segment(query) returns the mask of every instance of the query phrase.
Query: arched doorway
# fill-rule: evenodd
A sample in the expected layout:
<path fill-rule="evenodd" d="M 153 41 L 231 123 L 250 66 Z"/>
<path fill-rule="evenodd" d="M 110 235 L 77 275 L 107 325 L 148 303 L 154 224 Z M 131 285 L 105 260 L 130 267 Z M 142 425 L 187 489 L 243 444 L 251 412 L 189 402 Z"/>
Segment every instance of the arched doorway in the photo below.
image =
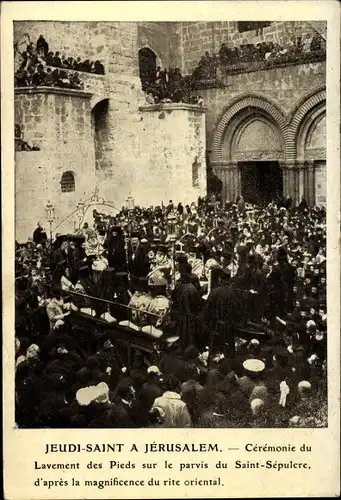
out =
<path fill-rule="evenodd" d="M 139 50 L 139 74 L 141 81 L 143 91 L 146 86 L 147 82 L 151 82 L 155 80 L 156 75 L 157 63 L 157 56 L 150 48 L 146 47 Z"/>
<path fill-rule="evenodd" d="M 235 201 L 239 195 L 243 195 L 245 201 L 260 204 L 266 204 L 283 196 L 283 181 L 282 166 L 285 156 L 285 142 L 284 138 L 285 118 L 282 112 L 265 98 L 257 96 L 248 96 L 240 99 L 231 104 L 227 110 L 223 113 L 217 125 L 213 139 L 212 166 L 223 183 L 223 191 L 222 196 L 225 201 Z"/>
<path fill-rule="evenodd" d="M 283 184 L 282 171 L 280 165 L 279 160 L 283 158 L 284 148 L 278 128 L 270 116 L 262 110 L 255 108 L 248 108 L 243 114 L 242 122 L 241 117 L 237 116 L 238 122 L 230 144 L 232 157 L 237 163 L 240 170 L 241 182 L 241 193 L 245 201 L 257 204 L 265 204 L 283 197 Z"/>
<path fill-rule="evenodd" d="M 322 87 L 308 94 L 298 102 L 293 111 L 290 126 L 290 137 L 295 148 L 296 159 L 299 175 L 299 187 L 298 200 L 304 198 L 309 205 L 326 205 L 326 89 Z"/>

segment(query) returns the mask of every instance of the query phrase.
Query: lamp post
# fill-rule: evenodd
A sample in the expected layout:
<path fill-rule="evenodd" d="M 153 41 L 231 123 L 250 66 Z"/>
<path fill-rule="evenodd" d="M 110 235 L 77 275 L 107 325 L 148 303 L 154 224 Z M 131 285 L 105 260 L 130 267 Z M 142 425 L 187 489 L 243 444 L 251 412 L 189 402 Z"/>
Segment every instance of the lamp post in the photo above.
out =
<path fill-rule="evenodd" d="M 53 205 L 49 200 L 45 208 L 46 215 L 46 219 L 49 224 L 50 238 L 50 244 L 51 254 L 52 252 L 52 226 L 55 220 L 55 209 Z"/>
<path fill-rule="evenodd" d="M 77 211 L 78 225 L 78 229 L 81 229 L 81 224 L 84 218 L 85 210 L 85 205 L 83 201 L 81 200 L 80 200 L 77 205 Z"/>
<path fill-rule="evenodd" d="M 130 195 L 129 195 L 126 200 L 126 208 L 127 206 L 128 210 L 130 210 L 134 209 L 134 200 L 132 196 Z"/>

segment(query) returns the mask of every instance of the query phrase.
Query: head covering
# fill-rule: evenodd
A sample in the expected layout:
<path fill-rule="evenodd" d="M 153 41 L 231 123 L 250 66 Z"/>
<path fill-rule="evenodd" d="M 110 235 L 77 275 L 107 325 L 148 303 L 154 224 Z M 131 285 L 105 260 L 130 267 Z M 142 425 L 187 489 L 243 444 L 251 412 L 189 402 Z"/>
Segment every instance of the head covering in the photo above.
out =
<path fill-rule="evenodd" d="M 100 403 L 104 403 L 108 401 L 109 397 L 109 387 L 105 382 L 101 382 L 96 386 L 91 386 L 79 389 L 76 394 L 76 400 L 80 406 L 89 406 L 93 402 Z"/>
<path fill-rule="evenodd" d="M 30 359 L 38 356 L 40 349 L 38 345 L 36 344 L 31 344 L 28 348 L 26 354 L 26 359 Z"/>
<path fill-rule="evenodd" d="M 160 375 L 161 373 L 160 369 L 157 366 L 153 365 L 149 367 L 148 366 L 147 373 L 149 374 L 153 374 Z"/>
<path fill-rule="evenodd" d="M 167 285 L 167 281 L 165 278 L 157 276 L 153 277 L 152 276 L 150 280 L 149 281 L 149 286 L 159 287 L 163 287 Z"/>
<path fill-rule="evenodd" d="M 310 393 L 312 388 L 311 383 L 308 381 L 304 380 L 299 382 L 297 388 L 299 394 L 302 395 Z"/>
<path fill-rule="evenodd" d="M 261 411 L 264 406 L 264 402 L 263 400 L 259 398 L 256 398 L 251 401 L 251 408 L 253 415 L 258 415 Z"/>
<path fill-rule="evenodd" d="M 258 359 L 248 359 L 244 361 L 243 366 L 246 371 L 255 374 L 263 372 L 265 368 L 265 366 L 264 362 Z"/>
<path fill-rule="evenodd" d="M 166 344 L 169 346 L 170 346 L 177 342 L 180 338 L 180 336 L 172 336 L 165 339 Z"/>
<path fill-rule="evenodd" d="M 316 328 L 316 324 L 315 321 L 311 320 L 308 320 L 306 324 L 307 331 L 308 330 L 315 328 Z"/>

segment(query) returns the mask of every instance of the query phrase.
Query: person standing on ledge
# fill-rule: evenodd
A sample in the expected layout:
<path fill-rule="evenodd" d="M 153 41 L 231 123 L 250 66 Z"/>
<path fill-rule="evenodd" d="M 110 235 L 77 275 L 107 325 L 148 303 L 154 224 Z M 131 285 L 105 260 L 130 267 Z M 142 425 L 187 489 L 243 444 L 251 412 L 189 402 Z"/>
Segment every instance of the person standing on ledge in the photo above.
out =
<path fill-rule="evenodd" d="M 36 245 L 40 244 L 44 247 L 45 247 L 47 239 L 47 235 L 41 223 L 42 222 L 38 222 L 37 227 L 34 232 L 33 235 L 33 240 Z"/>

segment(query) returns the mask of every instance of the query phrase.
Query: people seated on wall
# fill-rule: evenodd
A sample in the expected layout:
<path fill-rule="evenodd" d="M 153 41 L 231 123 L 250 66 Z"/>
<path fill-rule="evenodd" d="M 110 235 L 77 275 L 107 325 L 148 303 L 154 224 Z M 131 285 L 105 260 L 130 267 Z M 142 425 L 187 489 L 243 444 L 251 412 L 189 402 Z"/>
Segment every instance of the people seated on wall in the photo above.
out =
<path fill-rule="evenodd" d="M 75 69 L 74 70 L 104 75 L 105 73 L 104 66 L 99 60 L 91 61 L 88 59 L 82 61 L 80 57 L 74 58 L 70 56 L 68 57 L 64 54 L 61 55 L 59 51 L 54 52 L 49 50 L 49 46 L 43 35 L 40 35 L 35 46 L 31 41 L 27 46 L 25 51 L 21 53 L 22 61 L 19 68 L 21 70 L 25 69 L 27 70 L 31 67 L 36 68 L 39 64 L 43 64 L 43 66 L 53 66 L 56 68 Z"/>
<path fill-rule="evenodd" d="M 211 56 L 206 52 L 201 58 L 192 74 L 193 80 L 208 80 L 216 78 L 218 65 L 225 67 L 248 63 L 265 61 L 271 65 L 275 62 L 282 62 L 289 61 L 291 57 L 293 58 L 302 52 L 307 54 L 325 51 L 325 40 L 318 32 L 313 35 L 307 34 L 304 40 L 300 37 L 292 38 L 285 46 L 281 46 L 272 42 L 260 42 L 256 44 L 243 44 L 238 47 L 228 47 L 226 43 L 222 43 L 218 53 Z"/>

